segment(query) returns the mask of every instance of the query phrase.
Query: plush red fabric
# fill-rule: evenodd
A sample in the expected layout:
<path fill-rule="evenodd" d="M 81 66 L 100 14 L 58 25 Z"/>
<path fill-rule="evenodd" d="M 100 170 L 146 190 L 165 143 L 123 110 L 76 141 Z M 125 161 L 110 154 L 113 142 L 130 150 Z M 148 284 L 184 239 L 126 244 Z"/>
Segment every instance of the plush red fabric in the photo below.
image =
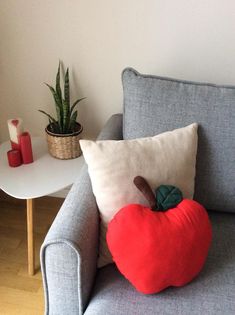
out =
<path fill-rule="evenodd" d="M 157 293 L 170 286 L 183 286 L 192 280 L 201 270 L 205 262 L 212 237 L 212 228 L 206 210 L 198 203 L 192 200 L 185 199 L 175 207 L 165 212 L 155 212 L 144 206 L 136 204 L 129 205 L 121 209 L 114 217 L 108 225 L 107 238 L 107 242 L 114 261 L 120 271 L 134 286 L 138 291 L 147 294 Z"/>

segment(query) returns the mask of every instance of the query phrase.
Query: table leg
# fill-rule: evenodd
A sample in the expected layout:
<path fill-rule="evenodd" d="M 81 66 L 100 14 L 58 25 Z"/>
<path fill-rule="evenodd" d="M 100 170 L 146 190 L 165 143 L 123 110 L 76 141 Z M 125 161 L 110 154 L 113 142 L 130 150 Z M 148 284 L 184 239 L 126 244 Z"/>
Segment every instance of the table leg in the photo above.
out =
<path fill-rule="evenodd" d="M 33 276 L 34 275 L 35 267 L 34 269 L 35 259 L 34 241 L 33 228 L 33 212 L 34 200 L 32 199 L 27 199 L 27 233 L 28 251 L 28 271 L 29 275 Z"/>

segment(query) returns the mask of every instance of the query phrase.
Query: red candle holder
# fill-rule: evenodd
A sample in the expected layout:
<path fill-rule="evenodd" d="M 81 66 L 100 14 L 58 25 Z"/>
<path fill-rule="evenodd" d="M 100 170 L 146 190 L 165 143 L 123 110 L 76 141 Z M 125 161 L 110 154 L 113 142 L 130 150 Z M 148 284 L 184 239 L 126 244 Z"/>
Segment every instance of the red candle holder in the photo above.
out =
<path fill-rule="evenodd" d="M 23 162 L 24 164 L 28 164 L 33 162 L 33 156 L 31 140 L 30 134 L 28 132 L 24 132 L 19 136 L 20 146 Z"/>
<path fill-rule="evenodd" d="M 14 149 L 7 151 L 8 162 L 10 167 L 17 167 L 21 165 L 22 164 L 22 160 L 21 153 L 19 150 Z"/>

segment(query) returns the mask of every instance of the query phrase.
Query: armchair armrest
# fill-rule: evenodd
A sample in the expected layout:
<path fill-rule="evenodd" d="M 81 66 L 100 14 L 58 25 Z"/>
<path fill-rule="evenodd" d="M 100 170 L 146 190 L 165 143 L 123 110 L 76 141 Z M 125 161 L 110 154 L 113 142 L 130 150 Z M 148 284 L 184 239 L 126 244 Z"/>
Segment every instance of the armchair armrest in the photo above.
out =
<path fill-rule="evenodd" d="M 55 219 L 47 235 L 41 248 L 41 264 L 43 279 L 45 298 L 45 314 L 49 315 L 64 315 L 83 314 L 85 308 L 87 304 L 92 287 L 96 271 L 99 227 L 99 216 L 95 199 L 92 190 L 89 176 L 87 172 L 86 164 L 83 168 L 77 181 L 73 186 Z M 111 117 L 105 125 L 98 138 L 100 140 L 110 139 L 117 140 L 122 139 L 122 114 L 116 114 Z"/>
<path fill-rule="evenodd" d="M 106 123 L 104 127 L 101 131 L 97 139 L 98 140 L 122 140 L 123 138 L 123 114 L 115 114 L 110 117 L 110 118 Z"/>

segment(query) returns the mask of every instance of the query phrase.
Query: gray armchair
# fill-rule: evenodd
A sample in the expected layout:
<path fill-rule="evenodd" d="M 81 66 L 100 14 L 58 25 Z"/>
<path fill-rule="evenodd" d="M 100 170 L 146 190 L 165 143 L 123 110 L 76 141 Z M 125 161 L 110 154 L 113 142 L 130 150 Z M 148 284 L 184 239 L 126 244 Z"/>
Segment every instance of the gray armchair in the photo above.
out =
<path fill-rule="evenodd" d="M 47 315 L 152 315 L 156 314 L 165 315 L 230 315 L 235 314 L 235 197 L 234 189 L 235 185 L 235 141 L 235 127 L 234 123 L 235 111 L 235 88 L 181 81 L 150 76 L 142 76 L 130 68 L 123 72 L 124 98 L 124 114 L 118 114 L 111 117 L 100 134 L 98 139 L 112 139 L 116 140 L 157 134 L 163 131 L 181 127 L 195 121 L 200 123 L 197 163 L 197 174 L 195 192 L 195 199 L 203 203 L 208 209 L 215 209 L 221 211 L 208 211 L 213 227 L 213 241 L 206 264 L 198 277 L 188 285 L 180 288 L 169 288 L 156 295 L 145 295 L 138 293 L 119 272 L 113 263 L 98 270 L 96 269 L 99 227 L 99 217 L 96 204 L 86 166 L 71 190 L 51 227 L 41 248 L 41 264 L 44 284 Z"/>
<path fill-rule="evenodd" d="M 99 215 L 95 199 L 92 192 L 90 181 L 86 166 L 85 165 L 77 181 L 73 186 L 51 227 L 45 239 L 41 249 L 41 266 L 43 275 L 46 309 L 46 314 L 66 314 L 70 315 L 75 314 L 83 314 L 90 296 L 96 273 L 99 224 Z M 118 140 L 122 140 L 122 114 L 116 114 L 111 117 L 101 132 L 98 138 L 104 140 L 109 139 Z"/>

